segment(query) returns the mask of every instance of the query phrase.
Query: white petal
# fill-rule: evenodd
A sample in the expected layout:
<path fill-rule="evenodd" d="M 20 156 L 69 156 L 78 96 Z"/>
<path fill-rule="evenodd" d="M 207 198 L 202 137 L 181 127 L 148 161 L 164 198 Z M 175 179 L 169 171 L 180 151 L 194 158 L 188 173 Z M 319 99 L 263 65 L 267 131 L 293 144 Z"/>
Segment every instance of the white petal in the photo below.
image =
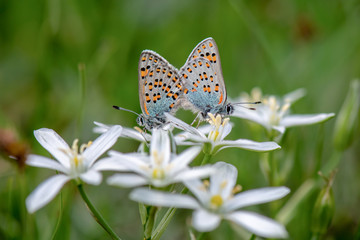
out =
<path fill-rule="evenodd" d="M 230 195 L 236 183 L 237 179 L 237 169 L 233 165 L 223 162 L 218 162 L 212 166 L 217 170 L 215 173 L 211 175 L 210 180 L 210 191 L 212 195 L 219 194 L 225 199 L 227 199 Z"/>
<path fill-rule="evenodd" d="M 280 149 L 281 147 L 275 142 L 269 141 L 271 142 L 258 142 L 245 139 L 237 139 L 239 140 L 232 141 L 228 140 L 217 143 L 221 146 L 220 150 L 231 147 L 235 147 L 253 151 L 262 152 L 271 151 L 276 149 Z"/>
<path fill-rule="evenodd" d="M 267 122 L 263 115 L 260 112 L 260 110 L 251 110 L 241 107 L 235 107 L 234 112 L 231 116 L 249 120 L 257 123 L 265 127 L 266 128 L 268 127 Z"/>
<path fill-rule="evenodd" d="M 272 126 L 272 130 L 273 129 L 277 131 L 281 134 L 285 134 L 284 133 L 286 129 L 285 126 Z"/>
<path fill-rule="evenodd" d="M 100 133 L 100 134 L 104 133 L 109 130 L 109 128 L 112 126 L 108 125 L 98 122 L 94 121 L 94 124 L 98 126 L 96 127 L 94 127 L 93 130 L 94 133 Z"/>
<path fill-rule="evenodd" d="M 290 191 L 287 187 L 268 187 L 266 188 L 262 188 L 245 191 L 238 194 L 228 201 L 225 204 L 226 211 L 232 211 L 236 209 L 248 206 L 250 206 L 258 204 L 270 202 L 281 198 L 287 195 Z"/>
<path fill-rule="evenodd" d="M 214 214 L 206 211 L 202 209 L 198 210 L 193 213 L 192 221 L 193 223 L 192 224 L 197 231 L 202 232 L 208 232 L 213 230 L 217 228 L 220 223 L 221 219 L 220 216 Z"/>
<path fill-rule="evenodd" d="M 140 142 L 146 142 L 151 140 L 151 135 L 147 133 L 143 132 L 141 134 L 139 131 L 129 128 L 123 128 L 123 130 L 121 136 L 124 137 L 136 140 Z"/>
<path fill-rule="evenodd" d="M 43 128 L 36 130 L 34 132 L 35 137 L 40 144 L 57 160 L 63 165 L 67 168 L 71 167 L 70 166 L 69 157 L 64 151 L 66 151 L 70 149 L 68 145 L 56 132 L 51 129 Z"/>
<path fill-rule="evenodd" d="M 232 129 L 232 125 L 231 123 L 227 123 L 224 127 L 223 125 L 223 130 L 220 140 L 221 141 L 230 133 Z"/>
<path fill-rule="evenodd" d="M 145 178 L 141 176 L 134 174 L 127 174 L 123 173 L 125 174 L 115 174 L 107 179 L 107 183 L 110 185 L 118 186 L 123 187 L 135 187 L 145 185 L 149 183 L 148 179 Z"/>
<path fill-rule="evenodd" d="M 94 163 L 94 165 L 90 168 L 97 171 L 126 171 L 130 169 L 116 159 L 112 157 L 107 157 L 109 158 L 105 158 L 101 159 Z"/>
<path fill-rule="evenodd" d="M 327 113 L 322 113 L 322 114 L 294 115 L 290 115 L 285 117 L 281 120 L 280 125 L 287 127 L 290 127 L 304 125 L 309 125 L 319 123 L 327 120 L 335 116 L 335 114 L 333 113 L 325 114 Z"/>
<path fill-rule="evenodd" d="M 225 218 L 236 223 L 240 225 L 249 231 L 259 236 L 267 238 L 287 238 L 288 234 L 284 226 L 271 219 L 261 215 L 254 213 L 246 211 L 238 211 L 227 215 Z"/>
<path fill-rule="evenodd" d="M 178 169 L 182 169 L 186 167 L 200 152 L 202 148 L 200 147 L 191 147 L 193 148 L 189 148 L 184 151 L 179 155 L 176 156 L 171 162 L 174 168 Z"/>
<path fill-rule="evenodd" d="M 199 179 L 207 177 L 216 172 L 214 167 L 210 166 L 203 166 L 199 167 L 195 167 L 181 172 L 173 178 L 174 182 L 186 181 L 194 179 Z"/>
<path fill-rule="evenodd" d="M 171 193 L 154 190 L 151 190 L 147 188 L 141 188 L 133 190 L 130 194 L 130 199 L 134 200 L 135 201 L 144 203 L 148 205 L 168 207 L 184 208 L 189 209 L 195 209 L 199 207 L 199 205 L 197 201 L 193 198 L 187 195 L 179 194 L 171 194 Z"/>
<path fill-rule="evenodd" d="M 152 136 L 144 132 L 141 133 L 131 128 L 122 127 L 121 137 L 123 137 L 133 139 L 141 142 L 148 141 L 150 141 L 151 137 Z M 110 129 L 113 125 L 108 125 L 104 124 L 94 121 L 94 124 L 98 126 L 94 128 L 93 127 L 93 132 L 98 133 L 104 133 Z"/>
<path fill-rule="evenodd" d="M 52 177 L 51 177 L 43 182 L 27 197 L 26 202 L 26 206 L 28 210 L 29 213 L 32 213 L 36 211 L 44 206 L 52 200 L 57 194 L 66 182 L 70 179 L 69 177 L 65 175 L 60 174 Z"/>
<path fill-rule="evenodd" d="M 86 161 L 87 168 L 88 167 L 90 167 L 98 157 L 99 157 L 112 146 L 114 145 L 117 139 L 120 135 L 122 130 L 122 127 L 118 125 L 113 125 L 109 130 L 98 137 L 89 147 L 85 149 L 84 153 L 81 155 L 84 157 L 84 161 Z"/>
<path fill-rule="evenodd" d="M 159 159 L 162 159 L 162 163 L 161 165 L 165 166 L 169 163 L 170 159 L 171 150 L 170 145 L 170 139 L 168 135 L 168 131 L 165 131 L 161 129 L 153 129 L 151 143 L 150 148 L 150 152 L 152 164 L 154 166 L 159 165 Z"/>
<path fill-rule="evenodd" d="M 114 159 L 124 166 L 128 169 L 135 172 L 146 176 L 148 175 L 149 165 L 149 160 L 145 161 L 144 162 L 143 156 L 136 156 L 141 154 L 124 154 L 117 152 L 113 151 L 109 151 L 109 155 Z"/>
<path fill-rule="evenodd" d="M 26 161 L 26 164 L 31 166 L 45 168 L 56 170 L 67 174 L 70 171 L 67 169 L 57 161 L 42 156 L 29 154 Z"/>
<path fill-rule="evenodd" d="M 197 129 L 179 119 L 175 117 L 170 114 L 166 113 L 164 113 L 168 121 L 169 121 L 175 126 L 180 129 L 185 130 L 183 131 L 188 132 L 194 135 L 200 136 L 202 138 L 206 138 L 206 136 L 201 132 Z"/>
<path fill-rule="evenodd" d="M 184 185 L 192 192 L 201 203 L 207 204 L 208 200 L 209 200 L 210 194 L 207 189 L 208 188 L 204 186 L 203 182 L 198 179 L 191 179 L 193 180 L 188 180 L 184 181 Z"/>
<path fill-rule="evenodd" d="M 295 90 L 287 94 L 283 97 L 283 99 L 285 102 L 289 102 L 292 103 L 298 100 L 306 95 L 306 89 L 302 88 Z"/>
<path fill-rule="evenodd" d="M 81 174 L 80 177 L 83 181 L 89 184 L 95 185 L 99 185 L 100 184 L 102 180 L 102 176 L 100 172 L 91 169 L 87 171 L 86 172 Z"/>

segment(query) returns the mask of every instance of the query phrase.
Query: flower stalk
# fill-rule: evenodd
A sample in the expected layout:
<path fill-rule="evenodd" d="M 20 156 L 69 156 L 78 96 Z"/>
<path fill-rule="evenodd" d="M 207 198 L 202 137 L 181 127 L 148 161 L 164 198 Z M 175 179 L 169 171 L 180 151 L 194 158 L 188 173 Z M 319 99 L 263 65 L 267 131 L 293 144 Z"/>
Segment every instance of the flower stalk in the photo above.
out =
<path fill-rule="evenodd" d="M 83 186 L 83 184 L 78 184 L 77 186 L 79 191 L 82 198 L 83 199 L 95 220 L 99 223 L 102 228 L 109 234 L 111 238 L 117 240 L 121 240 L 121 239 L 113 230 L 108 224 L 105 220 L 100 213 L 92 203 L 85 192 Z"/>

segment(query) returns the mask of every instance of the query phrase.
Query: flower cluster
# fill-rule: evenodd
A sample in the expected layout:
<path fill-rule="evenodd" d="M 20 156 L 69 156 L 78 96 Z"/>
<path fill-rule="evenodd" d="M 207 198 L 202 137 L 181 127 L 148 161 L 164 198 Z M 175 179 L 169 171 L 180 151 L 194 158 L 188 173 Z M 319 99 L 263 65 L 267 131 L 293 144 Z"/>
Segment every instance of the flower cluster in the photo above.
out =
<path fill-rule="evenodd" d="M 219 161 L 211 165 L 209 159 L 218 152 L 231 147 L 258 152 L 266 152 L 280 149 L 279 145 L 274 141 L 258 142 L 246 139 L 226 140 L 233 126 L 229 118 L 209 113 L 207 123 L 199 128 L 195 128 L 170 114 L 165 114 L 167 121 L 170 125 L 166 129 L 154 128 L 150 134 L 116 125 L 112 126 L 98 123 L 94 131 L 101 134 L 97 139 L 79 147 L 77 138 L 70 147 L 54 130 L 44 128 L 35 131 L 34 134 L 39 143 L 52 155 L 54 159 L 36 155 L 30 155 L 26 161 L 28 165 L 55 170 L 59 173 L 42 182 L 26 199 L 26 205 L 29 212 L 33 213 L 47 204 L 57 195 L 66 182 L 73 180 L 79 186 L 85 184 L 99 185 L 102 180 L 102 171 L 111 171 L 115 173 L 106 180 L 109 185 L 123 187 L 134 188 L 130 195 L 130 199 L 147 205 L 174 208 L 185 208 L 194 210 L 192 217 L 192 225 L 198 232 L 206 232 L 214 230 L 222 220 L 230 221 L 259 236 L 269 238 L 286 238 L 288 234 L 283 225 L 265 216 L 246 210 L 239 210 L 242 208 L 281 199 L 291 191 L 285 187 L 268 187 L 251 190 L 242 191 L 237 182 L 237 169 L 231 164 Z M 283 134 L 286 127 L 316 123 L 330 118 L 334 114 L 302 115 L 289 115 L 290 104 L 303 95 L 302 90 L 288 95 L 281 101 L 274 97 L 262 98 L 259 91 L 255 90 L 251 95 L 257 95 L 255 99 L 262 99 L 262 104 L 254 111 L 250 111 L 245 108 L 235 108 L 234 116 L 252 120 L 264 126 L 269 132 L 275 130 Z M 114 150 L 108 151 L 115 143 L 119 137 L 134 139 L 141 142 L 143 148 L 134 153 L 122 153 Z M 181 183 L 184 189 L 181 193 L 173 189 L 175 183 Z M 192 161 L 201 156 L 201 151 L 204 156 L 203 161 Z M 183 132 L 173 133 L 172 128 L 180 128 Z M 179 153 L 177 146 L 181 146 L 186 149 Z M 147 215 L 146 218 L 149 223 L 153 215 Z M 106 151 L 109 155 L 101 158 Z M 148 146 L 150 151 L 144 151 Z"/>

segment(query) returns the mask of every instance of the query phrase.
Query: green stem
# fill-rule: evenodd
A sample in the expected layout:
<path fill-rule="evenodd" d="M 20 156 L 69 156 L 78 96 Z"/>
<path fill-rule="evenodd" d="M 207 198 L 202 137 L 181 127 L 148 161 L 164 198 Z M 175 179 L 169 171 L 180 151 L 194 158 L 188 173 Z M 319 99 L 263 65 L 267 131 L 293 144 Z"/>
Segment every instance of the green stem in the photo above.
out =
<path fill-rule="evenodd" d="M 203 232 L 199 233 L 199 234 L 196 239 L 196 240 L 200 240 L 203 239 L 204 235 L 205 237 L 205 232 Z"/>
<path fill-rule="evenodd" d="M 82 197 L 87 206 L 91 212 L 94 218 L 103 228 L 111 237 L 113 239 L 120 240 L 122 239 L 118 236 L 117 235 L 107 223 L 102 216 L 91 202 L 85 192 L 82 184 L 78 184 L 77 186 Z"/>
<path fill-rule="evenodd" d="M 58 216 L 56 225 L 51 238 L 52 240 L 55 239 L 56 234 L 58 230 L 62 219 L 63 213 L 63 207 L 62 200 L 63 202 L 62 192 L 60 192 L 60 207 L 59 212 L 60 210 L 59 216 Z"/>
<path fill-rule="evenodd" d="M 205 152 L 204 157 L 200 165 L 201 166 L 205 165 L 205 164 L 209 163 L 212 157 L 212 154 L 208 153 L 206 153 Z"/>
<path fill-rule="evenodd" d="M 264 154 L 263 164 L 262 168 L 264 169 L 264 174 L 265 174 L 270 186 L 275 186 L 277 182 L 277 165 L 276 161 L 273 156 L 273 152 L 269 152 Z"/>
<path fill-rule="evenodd" d="M 165 214 L 162 219 L 153 233 L 152 238 L 152 240 L 156 240 L 160 239 L 160 238 L 170 222 L 176 211 L 176 208 L 169 208 Z M 186 194 L 188 191 L 188 189 L 184 187 L 180 192 L 182 194 Z"/>
<path fill-rule="evenodd" d="M 155 218 L 158 208 L 154 206 L 148 206 L 148 216 L 145 223 L 144 228 L 144 239 L 147 240 L 151 240 L 152 238 L 152 234 L 155 221 Z"/>
<path fill-rule="evenodd" d="M 320 124 L 318 136 L 317 146 L 315 152 L 315 166 L 313 174 L 313 176 L 317 176 L 317 174 L 321 167 L 322 163 L 322 155 L 324 144 L 325 131 L 324 128 L 324 123 L 323 123 L 321 124 Z"/>
<path fill-rule="evenodd" d="M 255 240 L 256 239 L 256 235 L 254 234 L 252 234 L 249 240 Z"/>

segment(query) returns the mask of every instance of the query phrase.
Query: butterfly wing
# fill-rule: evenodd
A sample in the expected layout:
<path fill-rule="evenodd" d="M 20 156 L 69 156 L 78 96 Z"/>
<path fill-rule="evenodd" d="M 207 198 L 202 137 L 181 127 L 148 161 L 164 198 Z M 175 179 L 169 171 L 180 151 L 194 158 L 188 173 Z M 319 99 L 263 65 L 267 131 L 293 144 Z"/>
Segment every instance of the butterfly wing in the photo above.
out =
<path fill-rule="evenodd" d="M 210 112 L 214 114 L 219 112 L 226 102 L 227 95 L 222 73 L 220 58 L 218 48 L 213 38 L 207 38 L 199 43 L 193 50 L 189 56 L 185 65 L 181 68 L 180 73 L 185 83 L 185 88 L 184 92 L 188 101 L 198 109 L 204 113 Z"/>
<path fill-rule="evenodd" d="M 157 118 L 160 119 L 164 119 L 164 112 L 174 113 L 179 104 L 179 98 L 182 93 L 182 84 L 177 69 L 170 64 L 165 59 L 155 52 L 148 50 L 144 50 L 140 56 L 138 72 L 139 92 L 140 103 L 143 114 L 149 119 Z"/>

